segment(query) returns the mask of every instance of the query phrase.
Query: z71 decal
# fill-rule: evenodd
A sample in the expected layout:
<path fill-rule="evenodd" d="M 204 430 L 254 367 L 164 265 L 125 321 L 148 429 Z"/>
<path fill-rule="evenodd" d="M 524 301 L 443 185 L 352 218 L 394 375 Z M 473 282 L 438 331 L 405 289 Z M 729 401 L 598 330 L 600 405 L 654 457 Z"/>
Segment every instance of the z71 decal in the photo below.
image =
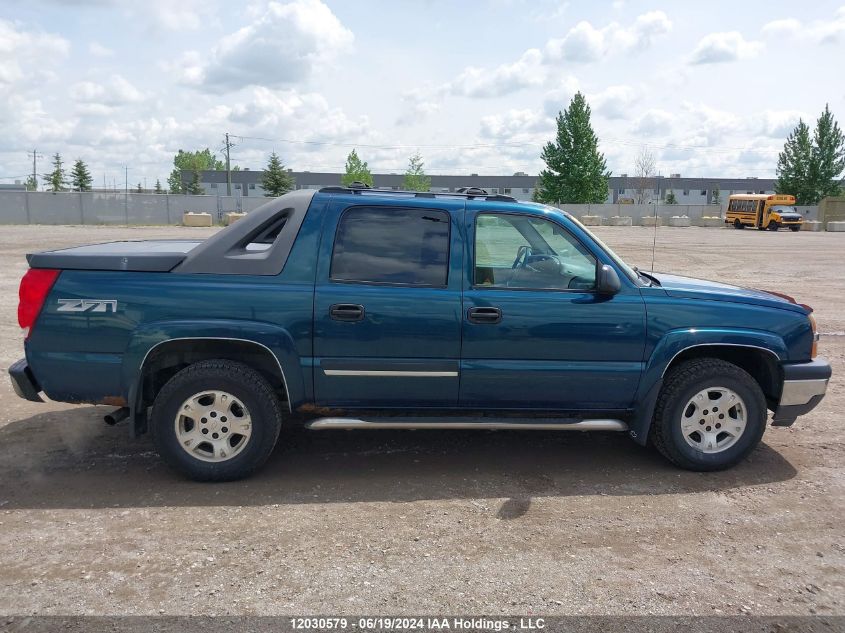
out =
<path fill-rule="evenodd" d="M 59 299 L 58 300 L 59 306 L 57 312 L 93 312 L 100 313 L 117 311 L 117 300 L 70 299 Z"/>

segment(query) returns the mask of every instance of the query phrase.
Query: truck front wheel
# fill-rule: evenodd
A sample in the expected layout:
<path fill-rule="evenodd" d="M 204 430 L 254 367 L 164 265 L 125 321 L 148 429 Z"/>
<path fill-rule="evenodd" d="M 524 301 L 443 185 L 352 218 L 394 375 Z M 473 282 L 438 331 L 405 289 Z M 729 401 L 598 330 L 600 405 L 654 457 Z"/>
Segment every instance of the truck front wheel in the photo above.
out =
<path fill-rule="evenodd" d="M 667 458 L 681 468 L 698 471 L 713 471 L 731 467 L 746 457 L 758 444 L 765 430 L 767 412 L 764 394 L 755 380 L 740 367 L 719 359 L 704 358 L 686 361 L 668 372 L 657 402 L 649 440 Z"/>
<path fill-rule="evenodd" d="M 195 363 L 178 372 L 162 387 L 155 400 L 151 417 L 153 437 L 158 452 L 168 465 L 189 478 L 200 481 L 228 481 L 246 477 L 262 466 L 273 450 L 281 429 L 282 415 L 279 398 L 265 378 L 249 366 L 229 360 L 209 360 Z"/>

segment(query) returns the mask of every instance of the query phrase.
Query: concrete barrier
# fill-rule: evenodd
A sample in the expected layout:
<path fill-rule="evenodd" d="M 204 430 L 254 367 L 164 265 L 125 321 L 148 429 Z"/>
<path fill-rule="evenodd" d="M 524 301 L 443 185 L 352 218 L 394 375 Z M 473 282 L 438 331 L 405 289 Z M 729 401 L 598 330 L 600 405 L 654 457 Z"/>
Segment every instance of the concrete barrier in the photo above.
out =
<path fill-rule="evenodd" d="M 658 227 L 662 225 L 662 218 L 659 216 L 650 216 L 645 216 L 641 218 L 642 226 L 651 227 L 658 226 Z"/>
<path fill-rule="evenodd" d="M 704 227 L 720 227 L 724 226 L 724 221 L 721 217 L 715 216 L 703 216 L 699 221 L 699 226 Z"/>
<path fill-rule="evenodd" d="M 613 216 L 609 218 L 608 223 L 611 226 L 632 226 L 632 218 L 628 216 Z"/>
<path fill-rule="evenodd" d="M 224 215 L 224 225 L 227 226 L 247 216 L 247 213 L 230 212 L 225 214 Z"/>
<path fill-rule="evenodd" d="M 691 219 L 687 216 L 672 216 L 669 220 L 669 226 L 674 227 L 691 227 Z"/>
<path fill-rule="evenodd" d="M 824 226 L 822 222 L 818 221 L 811 220 L 803 222 L 801 230 L 803 231 L 818 232 L 823 230 Z"/>
<path fill-rule="evenodd" d="M 185 212 L 183 215 L 183 225 L 191 227 L 212 227 L 212 217 L 210 213 L 202 212 L 198 213 L 190 212 Z"/>
<path fill-rule="evenodd" d="M 602 224 L 602 220 L 601 216 L 587 215 L 582 215 L 579 220 L 586 226 L 599 226 Z"/>
<path fill-rule="evenodd" d="M 845 232 L 845 221 L 829 221 L 826 225 L 826 230 L 829 232 Z"/>

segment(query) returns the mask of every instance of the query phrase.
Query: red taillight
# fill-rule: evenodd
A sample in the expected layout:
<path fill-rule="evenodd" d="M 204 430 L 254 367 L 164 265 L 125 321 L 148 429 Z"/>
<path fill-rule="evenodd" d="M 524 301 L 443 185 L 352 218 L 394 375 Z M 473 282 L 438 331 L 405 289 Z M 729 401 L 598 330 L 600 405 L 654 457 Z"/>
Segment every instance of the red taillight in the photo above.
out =
<path fill-rule="evenodd" d="M 34 324 L 41 310 L 49 292 L 61 271 L 53 269 L 29 269 L 22 278 L 19 291 L 18 321 L 21 328 L 26 329 L 26 337 L 28 338 L 30 330 Z"/>

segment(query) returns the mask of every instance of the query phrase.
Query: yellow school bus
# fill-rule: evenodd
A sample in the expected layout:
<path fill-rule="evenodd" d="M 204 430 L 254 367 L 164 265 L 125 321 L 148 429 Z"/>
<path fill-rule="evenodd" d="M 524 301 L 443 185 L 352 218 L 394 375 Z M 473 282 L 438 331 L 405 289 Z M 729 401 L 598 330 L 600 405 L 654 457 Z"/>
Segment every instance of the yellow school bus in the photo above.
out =
<path fill-rule="evenodd" d="M 730 195 L 725 222 L 740 230 L 746 227 L 755 227 L 762 231 L 766 229 L 776 231 L 780 228 L 788 227 L 791 231 L 800 231 L 803 220 L 801 215 L 795 208 L 795 197 L 791 195 L 777 194 L 770 195 L 764 194 L 749 194 L 745 195 Z"/>

